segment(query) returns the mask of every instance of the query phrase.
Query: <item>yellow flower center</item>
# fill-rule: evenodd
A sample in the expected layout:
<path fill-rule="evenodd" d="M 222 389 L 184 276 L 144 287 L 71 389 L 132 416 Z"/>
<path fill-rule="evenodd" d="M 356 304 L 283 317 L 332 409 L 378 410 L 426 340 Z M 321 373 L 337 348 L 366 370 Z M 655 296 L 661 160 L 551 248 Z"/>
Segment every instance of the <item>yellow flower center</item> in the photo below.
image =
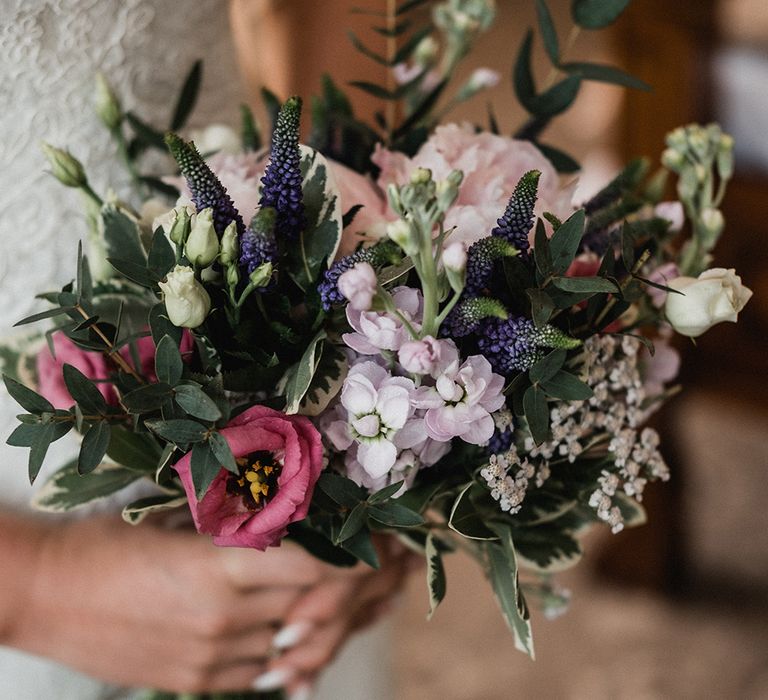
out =
<path fill-rule="evenodd" d="M 230 494 L 241 496 L 245 507 L 251 510 L 261 510 L 275 494 L 278 486 L 277 481 L 280 471 L 280 466 L 275 460 L 271 453 L 259 451 L 236 460 L 239 470 L 239 475 L 231 475 L 227 482 L 227 490 Z"/>

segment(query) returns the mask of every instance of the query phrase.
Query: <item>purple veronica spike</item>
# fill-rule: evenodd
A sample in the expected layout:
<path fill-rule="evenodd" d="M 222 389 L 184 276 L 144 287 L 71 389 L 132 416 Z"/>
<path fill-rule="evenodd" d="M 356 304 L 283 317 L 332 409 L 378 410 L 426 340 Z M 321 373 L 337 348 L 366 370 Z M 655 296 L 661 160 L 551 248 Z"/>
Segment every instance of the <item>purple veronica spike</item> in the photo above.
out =
<path fill-rule="evenodd" d="M 302 177 L 300 169 L 299 126 L 301 111 L 301 98 L 291 96 L 280 109 L 273 135 L 269 162 L 262 180 L 263 188 L 260 203 L 260 207 L 273 207 L 277 213 L 275 233 L 279 240 L 292 240 L 298 237 L 306 224 L 302 191 Z"/>
<path fill-rule="evenodd" d="M 185 141 L 174 133 L 168 133 L 165 137 L 165 142 L 186 180 L 197 212 L 209 207 L 213 209 L 213 221 L 215 229 L 220 238 L 226 228 L 232 221 L 236 222 L 238 234 L 242 235 L 245 230 L 245 225 L 241 216 L 235 207 L 225 188 L 204 160 L 193 143 Z"/>
<path fill-rule="evenodd" d="M 524 255 L 527 255 L 529 247 L 528 235 L 533 225 L 534 219 L 534 207 L 537 197 L 538 182 L 540 177 L 541 171 L 533 170 L 524 174 L 516 186 L 503 215 L 497 222 L 497 227 L 492 230 L 491 235 L 505 239 Z"/>

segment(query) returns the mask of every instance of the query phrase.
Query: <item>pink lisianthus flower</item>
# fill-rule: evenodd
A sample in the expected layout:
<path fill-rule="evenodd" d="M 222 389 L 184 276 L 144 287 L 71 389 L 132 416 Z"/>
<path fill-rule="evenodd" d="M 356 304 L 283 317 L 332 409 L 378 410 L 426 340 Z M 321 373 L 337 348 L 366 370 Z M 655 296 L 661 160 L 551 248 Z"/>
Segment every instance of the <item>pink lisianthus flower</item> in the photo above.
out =
<path fill-rule="evenodd" d="M 434 387 L 421 387 L 415 392 L 413 404 L 418 408 L 425 409 L 424 426 L 429 437 L 439 442 L 446 442 L 457 436 L 466 442 L 481 445 L 490 440 L 495 428 L 492 414 L 504 405 L 504 377 L 494 373 L 488 360 L 483 355 L 470 356 L 460 367 L 457 360 L 443 370 L 436 380 Z"/>
<path fill-rule="evenodd" d="M 357 310 L 348 305 L 346 309 L 347 319 L 354 332 L 343 334 L 342 339 L 346 345 L 362 355 L 378 355 L 381 350 L 398 351 L 402 345 L 410 336 L 401 319 L 389 313 Z M 421 323 L 423 300 L 420 290 L 407 287 L 397 287 L 392 294 L 393 300 L 397 309 L 415 328 L 419 328 Z"/>
<path fill-rule="evenodd" d="M 419 167 L 430 169 L 436 181 L 444 179 L 454 170 L 461 170 L 464 175 L 457 200 L 446 215 L 445 226 L 448 230 L 456 225 L 456 230 L 451 236 L 451 241 L 462 241 L 468 246 L 489 234 L 502 214 L 515 187 L 522 176 L 531 169 L 541 172 L 535 213 L 539 216 L 548 210 L 564 221 L 573 211 L 572 201 L 573 186 L 561 187 L 559 175 L 546 157 L 531 143 L 489 133 L 476 133 L 471 125 L 448 124 L 438 127 L 413 158 L 377 146 L 371 160 L 382 169 L 378 181 L 383 191 L 391 183 L 402 185 L 408 182 L 412 172 Z"/>
<path fill-rule="evenodd" d="M 315 485 L 323 468 L 321 435 L 305 416 L 288 415 L 263 406 L 254 406 L 232 420 L 221 432 L 242 470 L 240 477 L 222 468 L 201 500 L 197 500 L 191 474 L 191 454 L 187 454 L 174 467 L 182 480 L 196 527 L 200 533 L 211 534 L 215 545 L 247 547 L 262 550 L 277 544 L 286 534 L 288 525 L 304 518 L 307 514 Z M 266 459 L 264 453 L 272 454 Z"/>
<path fill-rule="evenodd" d="M 354 365 L 345 379 L 340 398 L 339 419 L 330 423 L 325 432 L 336 450 L 345 451 L 356 445 L 356 458 L 368 475 L 374 479 L 385 476 L 394 466 L 400 450 L 410 448 L 422 441 L 424 437 L 420 419 L 414 419 L 411 398 L 415 388 L 413 381 L 404 377 L 394 377 L 384 368 L 373 362 L 367 361 Z"/>
<path fill-rule="evenodd" d="M 643 346 L 640 356 L 642 370 L 643 384 L 645 394 L 650 397 L 658 396 L 665 390 L 665 386 L 676 378 L 680 369 L 681 359 L 679 353 L 670 343 L 672 332 L 669 326 L 662 327 L 660 336 L 654 340 L 654 354 L 652 355 L 648 349 Z"/>
<path fill-rule="evenodd" d="M 47 345 L 39 351 L 36 360 L 38 379 L 38 391 L 57 408 L 67 409 L 75 403 L 66 386 L 63 376 L 63 368 L 65 364 L 72 365 L 95 383 L 99 391 L 109 405 L 118 405 L 118 394 L 109 379 L 116 369 L 101 352 L 85 350 L 77 346 L 63 332 L 56 332 L 52 337 L 55 356 L 51 354 Z M 140 366 L 137 371 L 150 382 L 156 381 L 155 366 L 155 345 L 150 335 L 137 339 L 136 345 Z M 187 360 L 193 351 L 194 341 L 190 332 L 184 331 L 179 348 L 183 358 Z M 120 354 L 127 363 L 133 364 L 131 352 L 127 346 L 120 350 Z"/>

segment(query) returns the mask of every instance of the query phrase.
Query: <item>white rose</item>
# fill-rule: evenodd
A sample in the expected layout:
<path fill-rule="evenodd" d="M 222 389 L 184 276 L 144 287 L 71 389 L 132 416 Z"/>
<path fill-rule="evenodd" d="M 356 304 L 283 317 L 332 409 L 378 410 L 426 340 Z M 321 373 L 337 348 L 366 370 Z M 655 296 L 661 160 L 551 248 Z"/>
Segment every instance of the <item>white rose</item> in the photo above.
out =
<path fill-rule="evenodd" d="M 678 333 L 691 337 L 698 337 L 714 325 L 724 321 L 736 322 L 738 315 L 752 296 L 752 291 L 743 285 L 740 278 L 733 269 L 713 268 L 702 273 L 696 278 L 682 276 L 670 281 L 667 285 L 683 294 L 669 293 L 664 307 L 667 319 Z"/>
<path fill-rule="evenodd" d="M 159 286 L 163 292 L 166 309 L 170 321 L 177 327 L 196 328 L 204 322 L 211 308 L 211 300 L 206 290 L 195 278 L 193 268 L 185 266 L 177 265 L 167 276 L 166 282 L 161 282 Z"/>

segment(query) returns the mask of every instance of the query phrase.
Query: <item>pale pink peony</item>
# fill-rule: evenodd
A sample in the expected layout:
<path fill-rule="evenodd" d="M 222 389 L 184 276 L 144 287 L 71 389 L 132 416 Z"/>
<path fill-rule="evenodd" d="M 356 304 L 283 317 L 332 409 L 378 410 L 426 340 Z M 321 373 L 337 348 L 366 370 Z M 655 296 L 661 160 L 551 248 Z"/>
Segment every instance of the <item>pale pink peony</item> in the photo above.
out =
<path fill-rule="evenodd" d="M 362 355 L 378 355 L 381 350 L 398 351 L 402 344 L 411 337 L 400 318 L 388 313 L 356 310 L 348 304 L 346 310 L 347 319 L 354 332 L 343 334 L 342 339 L 346 345 Z M 398 287 L 393 291 L 392 296 L 396 307 L 405 318 L 416 328 L 420 328 L 423 301 L 421 291 L 407 287 Z"/>
<path fill-rule="evenodd" d="M 254 406 L 232 420 L 221 432 L 236 458 L 248 459 L 255 452 L 271 452 L 279 464 L 279 470 L 274 491 L 260 510 L 251 510 L 245 503 L 243 497 L 228 487 L 236 476 L 222 468 L 201 500 L 197 501 L 191 475 L 191 454 L 187 454 L 174 466 L 184 485 L 195 524 L 199 532 L 213 535 L 215 545 L 246 547 L 264 550 L 269 546 L 276 545 L 287 533 L 287 526 L 304 518 L 307 514 L 315 485 L 323 468 L 323 458 L 320 434 L 307 417 L 285 414 L 263 406 Z"/>
<path fill-rule="evenodd" d="M 459 368 L 458 361 L 453 362 L 438 376 L 434 387 L 421 387 L 415 394 L 413 403 L 417 408 L 426 409 L 424 420 L 427 436 L 439 442 L 446 442 L 457 436 L 466 442 L 479 445 L 488 441 L 493 434 L 495 427 L 491 414 L 501 408 L 505 401 L 503 393 L 504 377 L 493 372 L 490 364 L 484 356 L 470 356 Z"/>
<path fill-rule="evenodd" d="M 36 359 L 38 379 L 38 391 L 57 408 L 69 408 L 75 403 L 66 386 L 63 376 L 63 366 L 67 364 L 72 365 L 90 379 L 95 381 L 99 391 L 109 405 L 117 405 L 118 397 L 113 385 L 108 380 L 116 370 L 116 366 L 110 364 L 102 352 L 84 350 L 77 346 L 62 331 L 52 335 L 55 358 L 46 345 L 39 353 Z M 155 344 L 149 335 L 136 340 L 136 346 L 140 362 L 139 373 L 152 383 L 157 380 L 155 372 Z M 184 359 L 188 358 L 193 351 L 194 341 L 191 334 L 185 330 L 182 336 L 180 350 Z M 130 349 L 126 346 L 119 352 L 127 363 L 133 365 Z"/>
<path fill-rule="evenodd" d="M 561 187 L 559 176 L 552 165 L 540 151 L 531 143 L 485 132 L 476 134 L 471 125 L 448 124 L 439 127 L 412 159 L 378 145 L 371 160 L 380 167 L 379 184 L 384 191 L 389 183 L 406 184 L 416 167 L 429 168 L 436 180 L 444 179 L 454 170 L 461 170 L 464 175 L 458 198 L 446 216 L 445 228 L 458 227 L 450 239 L 463 241 L 468 245 L 488 235 L 504 212 L 510 196 L 522 175 L 531 170 L 539 170 L 541 174 L 535 213 L 551 212 L 564 221 L 574 211 L 571 203 L 573 187 Z"/>

